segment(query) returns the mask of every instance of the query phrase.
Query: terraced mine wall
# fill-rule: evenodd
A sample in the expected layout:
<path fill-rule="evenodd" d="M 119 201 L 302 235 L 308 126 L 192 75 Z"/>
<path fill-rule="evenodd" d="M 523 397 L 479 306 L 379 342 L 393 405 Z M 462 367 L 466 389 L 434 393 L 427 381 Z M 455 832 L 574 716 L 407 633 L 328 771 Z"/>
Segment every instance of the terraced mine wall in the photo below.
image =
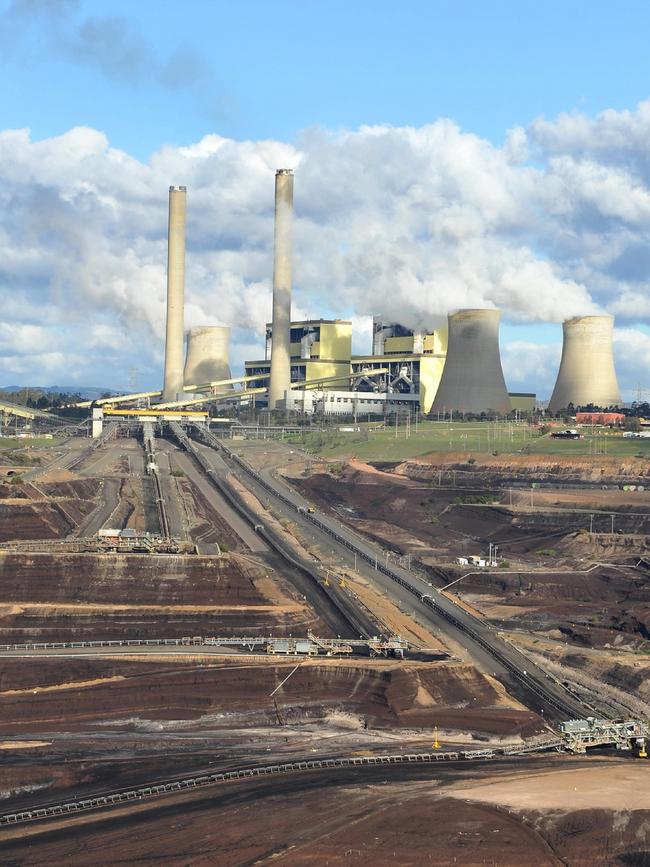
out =
<path fill-rule="evenodd" d="M 631 458 L 602 455 L 591 457 L 568 457 L 529 455 L 472 455 L 470 464 L 467 454 L 453 453 L 433 453 L 416 459 L 399 462 L 374 462 L 377 467 L 412 479 L 462 487 L 478 487 L 489 485 L 504 487 L 521 485 L 528 486 L 533 483 L 555 487 L 599 487 L 605 484 L 617 486 L 628 484 L 650 484 L 650 464 L 643 458 Z"/>
<path fill-rule="evenodd" d="M 180 637 L 196 634 L 305 634 L 308 629 L 328 635 L 326 626 L 296 593 L 291 595 L 288 584 L 281 594 L 285 600 L 270 599 L 262 589 L 268 570 L 236 555 L 227 555 L 218 558 L 189 555 L 47 554 L 0 552 L 0 643 L 110 639 L 124 637 Z"/>

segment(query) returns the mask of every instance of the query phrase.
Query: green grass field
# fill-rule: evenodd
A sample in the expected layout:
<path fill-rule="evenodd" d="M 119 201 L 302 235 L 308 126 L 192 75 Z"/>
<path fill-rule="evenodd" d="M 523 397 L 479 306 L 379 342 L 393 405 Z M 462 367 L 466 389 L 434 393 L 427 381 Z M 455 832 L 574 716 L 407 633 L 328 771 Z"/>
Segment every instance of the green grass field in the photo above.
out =
<path fill-rule="evenodd" d="M 574 441 L 552 439 L 548 436 L 540 437 L 535 430 L 522 423 L 443 423 L 426 421 L 418 423 L 417 431 L 413 423 L 408 431 L 404 424 L 398 428 L 378 429 L 376 425 L 357 425 L 361 431 L 342 432 L 335 428 L 325 432 L 297 436 L 292 440 L 309 451 L 326 457 L 353 456 L 365 460 L 378 460 L 394 461 L 435 452 L 459 452 L 472 456 L 491 454 L 515 454 L 581 456 L 593 455 L 595 459 L 603 455 L 622 456 L 639 456 L 650 459 L 650 439 L 629 439 L 602 429 L 586 433 L 584 439 Z"/>
<path fill-rule="evenodd" d="M 42 437 L 36 437 L 32 439 L 11 437 L 0 437 L 0 449 L 7 450 L 14 449 L 41 448 L 45 448 L 57 446 L 65 440 L 62 437 L 49 439 Z"/>

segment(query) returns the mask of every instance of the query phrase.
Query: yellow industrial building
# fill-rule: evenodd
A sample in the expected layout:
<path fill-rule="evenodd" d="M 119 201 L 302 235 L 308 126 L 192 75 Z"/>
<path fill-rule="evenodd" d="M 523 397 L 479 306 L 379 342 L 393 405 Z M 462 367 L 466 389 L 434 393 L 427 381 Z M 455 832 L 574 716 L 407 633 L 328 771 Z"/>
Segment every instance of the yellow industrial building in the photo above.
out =
<path fill-rule="evenodd" d="M 300 403 L 300 383 L 323 392 L 329 412 L 348 413 L 361 402 L 365 411 L 385 411 L 387 404 L 415 407 L 425 414 L 430 412 L 441 379 L 447 352 L 447 333 L 445 328 L 435 331 L 416 331 L 395 323 L 387 324 L 376 318 L 373 329 L 372 355 L 352 355 L 352 321 L 345 319 L 308 319 L 291 323 L 291 382 L 294 393 L 290 408 L 305 410 L 305 402 Z M 245 362 L 246 376 L 268 376 L 271 365 L 271 325 L 267 323 L 265 359 Z M 510 395 L 513 409 L 525 414 L 535 409 L 535 395 L 516 392 Z M 259 383 L 252 380 L 249 387 L 264 386 L 267 380 L 260 378 Z"/>
<path fill-rule="evenodd" d="M 290 333 L 291 381 L 294 386 L 299 383 L 314 384 L 329 378 L 321 387 L 323 391 L 342 393 L 338 403 L 346 402 L 344 395 L 350 391 L 348 384 L 352 379 L 356 391 L 380 393 L 393 400 L 419 404 L 425 414 L 429 410 L 439 382 L 444 364 L 446 345 L 444 332 L 426 333 L 421 337 L 399 326 L 392 326 L 393 332 L 383 340 L 383 353 L 364 356 L 352 356 L 352 323 L 348 320 L 331 320 L 320 319 L 292 322 Z M 244 362 L 246 376 L 264 375 L 269 373 L 272 335 L 270 323 L 267 328 L 265 359 Z M 373 370 L 382 370 L 376 378 L 371 376 Z"/>
<path fill-rule="evenodd" d="M 430 412 L 442 376 L 447 350 L 447 333 L 445 328 L 434 331 L 416 331 L 395 323 L 385 323 L 377 317 L 373 325 L 373 350 L 371 355 L 352 355 L 352 323 L 348 320 L 317 319 L 291 322 L 290 331 L 290 348 L 292 395 L 290 408 L 305 409 L 304 395 L 300 396 L 299 383 L 312 388 L 317 385 L 330 412 L 351 413 L 357 409 L 373 412 L 383 411 L 387 403 L 414 407 L 426 414 Z M 245 362 L 245 376 L 269 376 L 272 334 L 271 324 L 266 325 L 265 359 Z M 513 409 L 525 414 L 535 409 L 535 394 L 514 393 L 510 395 Z M 259 387 L 265 386 L 266 380 L 260 378 Z M 254 388 L 257 383 L 253 379 L 249 387 Z"/>
<path fill-rule="evenodd" d="M 291 322 L 290 335 L 291 383 L 309 383 L 340 376 L 341 381 L 324 384 L 324 388 L 333 389 L 344 387 L 346 379 L 351 373 L 352 337 L 352 322 L 345 320 L 328 320 L 321 319 L 295 322 Z M 267 323 L 265 360 L 245 361 L 245 376 L 262 376 L 270 373 L 271 337 L 271 325 Z M 253 381 L 250 385 L 251 389 L 258 384 Z M 261 379 L 259 383 L 262 387 L 266 382 Z"/>

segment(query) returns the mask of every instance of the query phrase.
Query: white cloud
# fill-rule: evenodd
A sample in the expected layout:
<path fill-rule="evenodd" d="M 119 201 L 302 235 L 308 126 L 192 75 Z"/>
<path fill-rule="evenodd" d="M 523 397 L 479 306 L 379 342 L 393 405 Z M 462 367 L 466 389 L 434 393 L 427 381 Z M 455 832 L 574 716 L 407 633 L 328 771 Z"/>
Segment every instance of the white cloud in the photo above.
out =
<path fill-rule="evenodd" d="M 510 387 L 549 393 L 558 359 L 550 365 L 547 347 L 535 349 L 534 323 L 607 310 L 617 315 L 619 327 L 644 336 L 634 325 L 650 322 L 650 205 L 650 101 L 633 112 L 606 112 L 596 118 L 575 115 L 536 121 L 527 129 L 513 129 L 499 148 L 443 119 L 422 128 L 363 127 L 353 131 L 306 130 L 295 144 L 273 141 L 233 141 L 214 134 L 182 148 L 162 147 L 146 164 L 111 146 L 103 132 L 82 127 L 43 141 L 33 141 L 26 130 L 0 132 L 0 291 L 4 294 L 0 384 L 15 376 L 41 383 L 63 371 L 105 387 L 125 385 L 135 363 L 142 385 L 159 382 L 165 307 L 167 187 L 174 183 L 188 186 L 186 326 L 217 323 L 234 326 L 233 366 L 245 356 L 263 354 L 262 332 L 270 313 L 272 261 L 274 169 L 282 166 L 295 167 L 295 315 L 354 317 L 356 350 L 368 351 L 371 316 L 377 312 L 411 325 L 436 325 L 450 309 L 468 306 L 500 307 L 507 321 L 530 325 L 530 339 L 502 347 Z M 623 388 L 642 377 L 640 352 L 629 354 L 618 340 Z M 260 342 L 257 352 L 250 352 L 254 334 Z"/>
<path fill-rule="evenodd" d="M 533 382 L 539 395 L 549 395 L 553 387 L 559 368 L 561 352 L 561 334 L 559 343 L 551 344 L 539 344 L 534 342 L 522 340 L 512 341 L 502 347 L 501 355 L 504 374 L 509 390 L 514 391 L 527 391 Z"/>

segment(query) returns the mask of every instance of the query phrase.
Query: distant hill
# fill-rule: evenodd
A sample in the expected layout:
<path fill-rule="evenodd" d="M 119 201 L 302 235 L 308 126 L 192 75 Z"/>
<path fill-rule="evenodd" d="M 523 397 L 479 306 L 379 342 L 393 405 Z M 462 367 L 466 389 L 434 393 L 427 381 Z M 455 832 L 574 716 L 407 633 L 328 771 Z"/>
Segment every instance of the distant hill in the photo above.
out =
<path fill-rule="evenodd" d="M 82 399 L 89 400 L 99 398 L 103 394 L 119 394 L 114 390 L 105 388 L 71 385 L 35 386 L 20 386 L 13 385 L 9 386 L 0 387 L 0 391 L 12 393 L 28 389 L 31 391 L 47 394 L 54 393 L 75 394 L 79 394 Z"/>

